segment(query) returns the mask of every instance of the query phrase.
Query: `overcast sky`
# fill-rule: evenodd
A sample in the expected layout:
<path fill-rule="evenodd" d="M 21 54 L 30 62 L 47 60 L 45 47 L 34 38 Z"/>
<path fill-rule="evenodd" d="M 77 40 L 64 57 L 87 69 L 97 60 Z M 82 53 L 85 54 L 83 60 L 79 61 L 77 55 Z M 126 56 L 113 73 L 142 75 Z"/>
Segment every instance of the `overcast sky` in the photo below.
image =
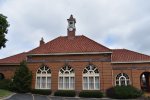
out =
<path fill-rule="evenodd" d="M 1 13 L 8 17 L 8 21 L 10 25 L 9 30 L 7 36 L 8 41 L 6 44 L 6 48 L 2 48 L 0 51 L 0 58 L 2 58 L 23 52 L 26 52 L 38 46 L 39 46 L 39 42 L 42 36 L 44 38 L 45 42 L 47 42 L 59 36 L 63 36 L 67 35 L 67 20 L 72 13 L 75 18 L 77 22 L 76 25 L 76 35 L 84 35 L 112 49 L 117 48 L 124 48 L 132 50 L 150 55 L 150 0 L 0 0 L 0 13 Z"/>

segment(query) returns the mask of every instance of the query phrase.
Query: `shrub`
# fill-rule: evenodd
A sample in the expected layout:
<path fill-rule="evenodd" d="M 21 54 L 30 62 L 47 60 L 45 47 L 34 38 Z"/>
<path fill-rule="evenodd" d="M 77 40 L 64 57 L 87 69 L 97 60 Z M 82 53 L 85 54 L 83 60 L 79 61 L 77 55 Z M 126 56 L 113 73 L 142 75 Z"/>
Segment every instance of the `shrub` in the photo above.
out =
<path fill-rule="evenodd" d="M 25 93 L 30 91 L 31 87 L 32 74 L 31 71 L 30 72 L 25 61 L 22 61 L 20 64 L 19 68 L 15 71 L 15 76 L 14 74 L 13 80 L 11 84 L 11 90 L 17 92 L 21 93 Z"/>
<path fill-rule="evenodd" d="M 55 92 L 54 95 L 55 96 L 60 96 L 71 97 L 75 97 L 76 96 L 76 92 L 73 90 L 59 90 Z"/>
<path fill-rule="evenodd" d="M 84 91 L 86 90 L 82 91 L 79 93 L 79 97 L 83 97 L 94 98 L 102 98 L 103 97 L 103 93 L 102 92 L 98 90 L 96 91 L 97 90 L 93 91 Z"/>
<path fill-rule="evenodd" d="M 109 97 L 119 99 L 123 99 L 136 98 L 142 96 L 143 92 L 140 90 L 139 90 L 136 88 L 132 86 L 117 86 L 110 88 L 106 91 L 106 95 Z"/>
<path fill-rule="evenodd" d="M 5 79 L 1 80 L 0 81 L 0 89 L 2 89 L 9 90 L 10 88 L 10 86 L 11 80 Z"/>
<path fill-rule="evenodd" d="M 46 95 L 50 95 L 52 92 L 52 91 L 48 89 L 44 90 L 46 89 L 33 89 L 32 88 L 31 93 L 36 94 Z"/>

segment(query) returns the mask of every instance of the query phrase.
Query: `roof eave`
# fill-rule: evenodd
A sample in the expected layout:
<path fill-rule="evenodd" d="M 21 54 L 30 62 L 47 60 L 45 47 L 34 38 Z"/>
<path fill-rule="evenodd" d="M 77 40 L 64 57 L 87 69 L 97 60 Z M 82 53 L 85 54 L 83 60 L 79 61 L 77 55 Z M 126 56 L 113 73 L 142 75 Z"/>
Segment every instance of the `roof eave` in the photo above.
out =
<path fill-rule="evenodd" d="M 89 54 L 111 54 L 113 52 L 79 52 L 77 53 L 56 53 L 42 54 L 29 54 L 26 56 L 47 56 L 51 55 L 49 56 L 54 55 L 54 56 L 57 55 L 80 55 L 84 54 L 82 55 Z"/>
<path fill-rule="evenodd" d="M 137 63 L 150 63 L 150 61 L 127 61 L 125 62 L 117 61 L 115 62 L 110 62 L 113 64 L 124 64 L 127 63 L 125 64 Z"/>
<path fill-rule="evenodd" d="M 0 63 L 0 67 L 2 65 L 6 66 L 4 65 L 12 65 L 16 66 L 17 65 L 21 65 L 18 63 Z"/>

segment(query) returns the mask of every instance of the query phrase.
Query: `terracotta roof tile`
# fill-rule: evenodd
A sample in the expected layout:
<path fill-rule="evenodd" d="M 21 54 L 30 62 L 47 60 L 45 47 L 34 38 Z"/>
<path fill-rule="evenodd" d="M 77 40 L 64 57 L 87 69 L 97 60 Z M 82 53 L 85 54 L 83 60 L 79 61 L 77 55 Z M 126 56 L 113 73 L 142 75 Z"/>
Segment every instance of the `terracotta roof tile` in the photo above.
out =
<path fill-rule="evenodd" d="M 68 39 L 67 35 L 62 37 L 59 37 L 51 41 L 36 48 L 28 52 L 26 52 L 14 55 L 6 58 L 0 59 L 0 64 L 19 64 L 21 61 L 26 59 L 27 54 L 41 54 L 58 53 L 72 53 L 89 52 L 112 52 L 112 62 L 124 62 L 143 61 L 150 61 L 150 56 L 135 52 L 130 50 L 124 49 L 112 49 L 112 50 L 90 39 L 84 36 L 77 36 L 73 39 Z"/>
<path fill-rule="evenodd" d="M 113 49 L 112 52 L 113 50 L 112 57 L 112 62 L 133 62 L 136 61 L 134 62 L 139 61 L 150 61 L 150 56 L 136 52 L 130 50 L 124 49 Z"/>
<path fill-rule="evenodd" d="M 69 53 L 84 52 L 110 52 L 112 51 L 108 48 L 90 39 L 85 36 L 81 35 L 83 36 L 75 36 L 75 38 L 71 39 L 70 40 L 67 36 L 59 37 L 45 44 L 34 49 L 30 51 L 29 50 L 29 54 L 41 54 L 56 53 Z"/>
<path fill-rule="evenodd" d="M 1 59 L 0 60 L 0 64 L 19 64 L 21 61 L 26 59 L 26 53 L 24 52 L 19 54 L 18 54 L 8 57 Z"/>

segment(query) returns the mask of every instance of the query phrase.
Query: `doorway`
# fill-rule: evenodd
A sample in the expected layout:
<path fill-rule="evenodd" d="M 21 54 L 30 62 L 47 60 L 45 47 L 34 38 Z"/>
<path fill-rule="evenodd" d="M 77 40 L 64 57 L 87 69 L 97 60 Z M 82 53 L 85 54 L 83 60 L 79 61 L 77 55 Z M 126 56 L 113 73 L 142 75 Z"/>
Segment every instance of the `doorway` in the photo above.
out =
<path fill-rule="evenodd" d="M 145 91 L 150 92 L 150 72 L 143 72 L 140 77 L 141 87 L 142 90 Z"/>

